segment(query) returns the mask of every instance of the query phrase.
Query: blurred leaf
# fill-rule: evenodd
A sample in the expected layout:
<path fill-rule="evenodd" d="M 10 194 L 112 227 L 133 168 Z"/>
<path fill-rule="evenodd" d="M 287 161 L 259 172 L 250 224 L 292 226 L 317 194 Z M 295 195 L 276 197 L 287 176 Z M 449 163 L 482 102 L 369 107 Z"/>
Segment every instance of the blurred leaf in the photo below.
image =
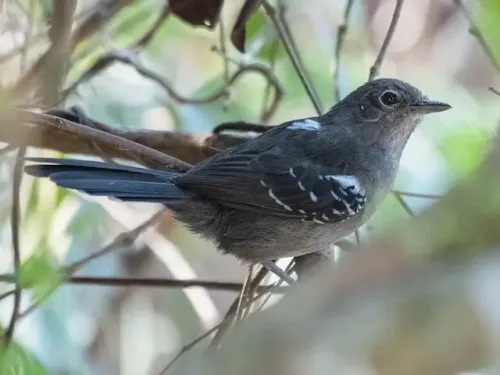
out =
<path fill-rule="evenodd" d="M 51 374 L 32 354 L 28 352 L 16 343 L 11 343 L 5 351 L 1 344 L 0 347 L 0 374 L 5 375 L 47 375 Z"/>
<path fill-rule="evenodd" d="M 20 284 L 22 288 L 31 288 L 36 300 L 38 300 L 46 296 L 56 289 L 62 283 L 62 274 L 59 267 L 55 261 L 54 257 L 47 251 L 43 251 L 43 249 L 39 249 L 21 266 L 20 273 Z"/>
<path fill-rule="evenodd" d="M 490 138 L 487 132 L 479 132 L 476 128 L 474 131 L 466 131 L 458 133 L 453 133 L 445 137 L 440 143 L 439 147 L 443 155 L 447 162 L 450 172 L 454 174 L 457 177 L 463 177 L 479 166 L 487 150 Z"/>
<path fill-rule="evenodd" d="M 170 0 L 169 5 L 172 12 L 180 18 L 189 23 L 196 26 L 204 26 L 210 29 L 214 28 L 219 18 L 223 3 L 223 0 Z"/>
<path fill-rule="evenodd" d="M 256 56 L 256 57 L 265 61 L 270 61 L 273 54 L 280 58 L 279 52 L 284 53 L 284 50 L 277 45 L 278 39 L 277 35 L 273 26 L 269 24 L 269 19 L 261 9 L 259 9 L 246 24 L 246 45 L 247 53 Z"/>
<path fill-rule="evenodd" d="M 479 31 L 485 38 L 492 53 L 495 60 L 500 64 L 500 33 L 498 30 L 498 26 L 500 23 L 500 1 L 496 0 L 481 0 L 480 5 L 481 3 L 477 25 Z"/>
<path fill-rule="evenodd" d="M 110 22 L 109 27 L 117 42 L 119 42 L 118 45 L 114 45 L 115 48 L 120 48 L 135 40 L 142 35 L 156 18 L 160 9 L 157 1 L 147 0 L 140 1 L 135 1 L 130 5 L 121 10 Z"/>
<path fill-rule="evenodd" d="M 245 43 L 247 31 L 247 23 L 250 18 L 255 11 L 259 7 L 263 0 L 246 0 L 242 8 L 241 9 L 232 31 L 231 34 L 231 40 L 236 48 L 241 52 L 245 52 Z"/>

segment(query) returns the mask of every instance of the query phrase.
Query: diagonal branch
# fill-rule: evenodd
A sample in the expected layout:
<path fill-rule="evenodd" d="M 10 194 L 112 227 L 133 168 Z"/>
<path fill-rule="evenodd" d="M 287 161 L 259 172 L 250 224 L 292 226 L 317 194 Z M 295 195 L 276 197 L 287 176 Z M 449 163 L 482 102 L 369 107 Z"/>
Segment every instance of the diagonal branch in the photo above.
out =
<path fill-rule="evenodd" d="M 348 23 L 354 0 L 347 0 L 344 12 L 342 24 L 339 25 L 337 33 L 337 38 L 335 46 L 335 68 L 333 77 L 335 89 L 335 97 L 336 103 L 340 101 L 339 75 L 340 67 L 340 62 L 341 54 L 343 47 L 348 28 Z"/>
<path fill-rule="evenodd" d="M 300 80 L 306 91 L 318 115 L 321 115 L 323 111 L 319 98 L 310 80 L 299 53 L 288 28 L 283 20 L 278 17 L 276 9 L 266 0 L 262 4 L 267 14 L 273 23 L 282 41 L 286 51 L 298 75 Z"/>
<path fill-rule="evenodd" d="M 81 119 L 73 112 L 61 110 L 52 110 L 44 114 L 23 110 L 2 115 L 0 130 L 0 142 L 7 143 L 10 149 L 24 145 L 29 146 L 54 150 L 66 153 L 76 153 L 99 156 L 91 143 L 95 141 L 99 142 L 97 130 L 113 136 L 146 146 L 161 153 L 168 154 L 189 164 L 194 164 L 218 152 L 212 147 L 225 148 L 226 144 L 231 145 L 231 137 L 206 134 L 185 134 L 166 131 L 146 130 L 122 130 L 91 119 L 87 117 L 80 123 Z M 136 160 L 140 156 L 135 154 L 133 149 L 128 148 L 124 144 L 110 145 L 99 143 L 102 152 L 110 158 L 121 158 L 127 160 Z M 87 136 L 83 136 L 73 128 L 74 123 L 87 130 Z M 142 160 L 142 164 L 153 167 L 159 163 Z"/>
<path fill-rule="evenodd" d="M 492 63 L 496 70 L 500 72 L 500 62 L 496 59 L 492 50 L 488 44 L 485 38 L 480 31 L 477 25 L 470 14 L 462 0 L 452 0 L 455 5 L 459 8 L 466 18 L 469 24 L 469 31 L 476 39 L 485 53 Z"/>
<path fill-rule="evenodd" d="M 381 65 L 385 57 L 385 55 L 396 28 L 400 15 L 404 1 L 405 0 L 396 0 L 396 3 L 391 21 L 387 32 L 381 47 L 374 63 L 370 69 L 369 74 L 368 80 L 370 81 L 374 79 L 378 76 Z"/>
<path fill-rule="evenodd" d="M 3 117 L 4 119 L 0 132 L 0 140 L 3 141 L 2 134 L 6 138 L 13 137 L 17 143 L 30 145 L 34 141 L 29 135 L 36 137 L 44 136 L 38 130 L 29 128 L 34 124 L 38 125 L 43 129 L 52 129 L 49 134 L 58 133 L 64 138 L 69 136 L 73 136 L 88 141 L 96 141 L 99 145 L 108 149 L 112 149 L 121 153 L 134 155 L 137 160 L 145 165 L 157 167 L 175 171 L 185 171 L 192 165 L 139 143 L 129 140 L 117 135 L 98 129 L 93 128 L 47 114 L 38 113 L 22 110 L 18 110 L 11 113 L 5 113 Z M 8 134 L 5 132 L 8 128 L 17 130 L 15 134 Z M 70 147 L 69 152 L 77 152 L 77 150 Z M 25 126 L 19 126 L 21 122 Z"/>

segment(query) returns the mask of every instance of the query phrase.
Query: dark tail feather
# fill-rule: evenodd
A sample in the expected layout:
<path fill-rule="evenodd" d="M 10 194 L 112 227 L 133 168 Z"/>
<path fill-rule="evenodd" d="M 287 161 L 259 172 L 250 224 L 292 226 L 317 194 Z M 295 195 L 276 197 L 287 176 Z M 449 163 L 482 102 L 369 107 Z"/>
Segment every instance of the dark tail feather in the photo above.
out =
<path fill-rule="evenodd" d="M 50 158 L 26 158 L 27 161 L 38 163 L 26 166 L 25 173 L 37 177 L 47 177 L 61 187 L 82 191 L 88 194 L 98 196 L 111 196 L 124 201 L 141 202 L 156 202 L 171 205 L 184 203 L 190 195 L 177 186 L 172 180 L 180 174 L 171 172 L 93 161 Z"/>

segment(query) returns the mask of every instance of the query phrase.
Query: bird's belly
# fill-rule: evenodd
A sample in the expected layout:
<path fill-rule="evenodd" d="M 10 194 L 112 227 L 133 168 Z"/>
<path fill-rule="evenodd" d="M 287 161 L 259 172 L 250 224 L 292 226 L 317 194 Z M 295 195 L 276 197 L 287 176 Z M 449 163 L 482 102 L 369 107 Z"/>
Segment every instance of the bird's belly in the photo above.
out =
<path fill-rule="evenodd" d="M 223 251 L 231 254 L 245 261 L 254 263 L 286 257 L 298 256 L 314 252 L 327 250 L 331 245 L 350 234 L 363 223 L 363 216 L 354 216 L 341 223 L 333 223 L 321 224 L 314 222 L 305 222 L 295 219 L 284 219 L 271 216 L 257 217 L 249 214 L 246 225 L 243 220 L 228 222 L 224 232 L 217 239 L 219 246 Z"/>

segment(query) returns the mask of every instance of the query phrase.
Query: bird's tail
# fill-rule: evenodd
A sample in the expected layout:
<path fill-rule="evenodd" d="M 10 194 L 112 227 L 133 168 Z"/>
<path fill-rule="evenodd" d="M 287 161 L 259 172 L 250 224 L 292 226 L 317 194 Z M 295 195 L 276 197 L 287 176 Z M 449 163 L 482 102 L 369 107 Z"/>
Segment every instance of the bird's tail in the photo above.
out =
<path fill-rule="evenodd" d="M 185 203 L 190 194 L 177 186 L 173 181 L 180 173 L 156 170 L 109 163 L 95 161 L 52 158 L 26 158 L 27 161 L 37 163 L 25 166 L 25 173 L 37 177 L 47 177 L 61 187 L 78 190 L 94 196 L 111 196 L 123 201 L 142 202 L 156 202 L 172 206 Z"/>

